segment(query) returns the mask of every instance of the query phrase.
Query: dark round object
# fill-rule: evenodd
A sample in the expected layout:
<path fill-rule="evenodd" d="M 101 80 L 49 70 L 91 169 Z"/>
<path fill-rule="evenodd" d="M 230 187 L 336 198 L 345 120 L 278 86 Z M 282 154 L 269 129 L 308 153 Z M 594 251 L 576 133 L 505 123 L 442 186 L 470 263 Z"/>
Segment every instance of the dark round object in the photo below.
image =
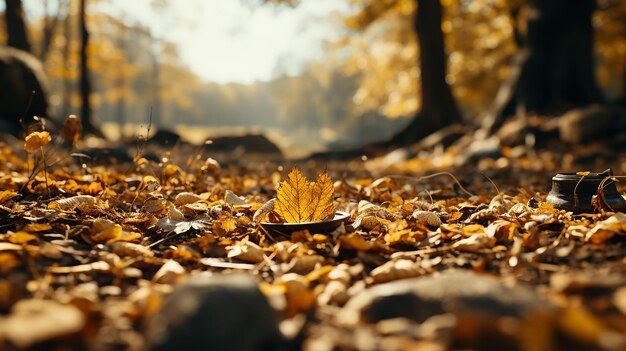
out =
<path fill-rule="evenodd" d="M 349 213 L 341 211 L 336 211 L 334 218 L 330 220 L 322 221 L 298 223 L 278 223 L 264 222 L 260 223 L 266 230 L 271 231 L 277 234 L 281 234 L 287 236 L 296 231 L 308 230 L 313 233 L 327 233 L 336 229 L 351 216 Z"/>
<path fill-rule="evenodd" d="M 251 276 L 243 274 L 215 274 L 211 276 L 201 274 L 190 277 L 184 284 L 177 287 L 165 301 L 160 310 L 148 320 L 146 332 L 147 351 L 164 351 L 177 350 L 194 351 L 213 350 L 258 351 L 283 350 L 283 340 L 279 332 L 277 319 L 274 312 L 266 298 L 258 288 L 258 283 Z"/>
<path fill-rule="evenodd" d="M 609 169 L 600 173 L 591 173 L 585 176 L 575 173 L 559 173 L 552 178 L 552 188 L 547 198 L 547 202 L 556 208 L 577 213 L 589 213 L 594 212 L 594 207 L 592 204 L 592 197 L 597 194 L 602 183 L 606 179 L 603 186 L 604 205 L 615 211 L 622 211 L 626 210 L 626 201 L 618 191 L 614 181 L 608 179 L 613 175 L 611 170 Z"/>

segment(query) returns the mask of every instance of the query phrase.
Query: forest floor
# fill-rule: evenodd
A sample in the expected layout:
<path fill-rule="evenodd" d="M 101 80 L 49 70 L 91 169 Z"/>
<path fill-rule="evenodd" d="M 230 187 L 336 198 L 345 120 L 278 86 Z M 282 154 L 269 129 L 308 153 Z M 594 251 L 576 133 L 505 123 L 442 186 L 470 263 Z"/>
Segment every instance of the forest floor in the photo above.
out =
<path fill-rule="evenodd" d="M 444 350 L 448 349 L 511 350 L 625 350 L 626 342 L 626 216 L 596 200 L 594 210 L 579 214 L 556 209 L 546 202 L 552 176 L 559 172 L 599 172 L 611 167 L 616 175 L 626 174 L 626 152 L 611 151 L 601 144 L 572 147 L 556 144 L 540 150 L 526 147 L 498 148 L 495 153 L 470 155 L 454 148 L 423 151 L 408 159 L 392 154 L 378 158 L 343 161 L 302 160 L 297 166 L 311 180 L 326 169 L 334 182 L 335 209 L 350 213 L 347 221 L 331 232 L 313 227 L 285 234 L 253 221 L 254 212 L 276 195 L 276 190 L 295 164 L 291 162 L 221 158 L 217 161 L 189 150 L 152 150 L 160 159 L 136 157 L 134 162 L 94 162 L 52 144 L 45 147 L 46 166 L 19 145 L 1 145 L 0 159 L 0 350 L 41 349 L 136 350 L 186 344 L 172 328 L 182 322 L 189 345 L 200 347 L 210 342 L 236 350 L 284 349 L 327 350 Z M 184 299 L 172 293 L 201 276 L 221 276 L 240 272 L 253 278 L 253 289 L 263 292 L 261 302 L 245 294 L 209 308 L 211 313 L 188 318 L 163 310 Z M 218 281 L 209 284 L 228 290 L 240 284 Z M 219 331 L 203 329 L 213 319 L 221 322 Z M 268 302 L 274 312 L 265 319 L 259 317 Z M 621 195 L 626 188 L 618 182 Z"/>

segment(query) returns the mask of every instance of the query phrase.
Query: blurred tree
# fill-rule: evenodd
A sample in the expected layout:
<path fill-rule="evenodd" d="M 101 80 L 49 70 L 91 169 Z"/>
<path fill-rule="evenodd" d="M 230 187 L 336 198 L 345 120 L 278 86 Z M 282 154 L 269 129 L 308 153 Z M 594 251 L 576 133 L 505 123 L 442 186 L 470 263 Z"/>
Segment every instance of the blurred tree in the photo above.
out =
<path fill-rule="evenodd" d="M 410 124 L 403 130 L 392 138 L 391 143 L 394 145 L 411 143 L 417 141 L 430 134 L 445 127 L 461 121 L 461 115 L 446 78 L 447 55 L 446 57 L 442 27 L 442 8 L 439 0 L 417 0 L 418 6 L 414 21 L 414 29 L 417 34 L 420 51 L 421 93 L 421 109 Z"/>
<path fill-rule="evenodd" d="M 87 0 L 79 0 L 79 24 L 81 36 L 80 53 L 80 82 L 81 108 L 81 112 L 80 116 L 85 134 L 93 134 L 103 138 L 104 136 L 98 127 L 94 123 L 92 116 L 91 98 L 92 90 L 88 66 L 88 56 L 89 34 L 87 26 L 86 4 Z"/>
<path fill-rule="evenodd" d="M 355 97 L 355 102 L 367 108 L 383 106 L 386 113 L 392 115 L 401 115 L 422 104 L 411 123 L 391 139 L 391 144 L 398 145 L 414 142 L 442 128 L 461 121 L 461 115 L 447 81 L 447 61 L 442 24 L 443 14 L 440 0 L 351 0 L 359 9 L 356 13 L 346 18 L 345 22 L 348 27 L 357 30 L 366 35 L 368 30 L 377 29 L 374 36 L 378 41 L 366 40 L 363 45 L 372 51 L 364 57 L 374 56 L 375 62 L 371 63 L 364 62 L 364 58 L 357 54 L 349 64 L 365 72 L 365 83 Z M 411 83 L 411 79 L 415 79 L 415 83 Z"/>
<path fill-rule="evenodd" d="M 626 1 L 620 0 L 598 0 L 598 8 L 594 13 L 593 21 L 595 38 L 594 43 L 598 66 L 597 73 L 599 82 L 603 89 L 604 95 L 610 100 L 619 100 L 626 105 Z"/>
<path fill-rule="evenodd" d="M 21 0 L 5 0 L 6 7 L 5 14 L 5 21 L 8 40 L 7 44 L 12 47 L 29 52 L 31 51 L 31 45 L 27 33 L 24 17 L 24 13 Z"/>
<path fill-rule="evenodd" d="M 415 101 L 419 99 L 401 96 L 399 91 L 391 93 L 389 88 L 397 84 L 410 86 L 407 77 L 415 74 L 403 74 L 398 69 L 398 62 L 406 62 L 407 57 L 414 59 L 419 51 L 420 74 L 418 79 L 421 89 L 405 89 L 419 92 L 421 96 L 421 107 L 410 124 L 391 139 L 390 144 L 401 145 L 416 141 L 442 128 L 461 121 L 461 115 L 446 79 L 447 63 L 442 25 L 442 7 L 439 0 L 349 0 L 360 9 L 344 21 L 349 28 L 364 32 L 382 22 L 391 19 L 382 30 L 384 40 L 380 43 L 375 43 L 378 47 L 372 48 L 372 41 L 362 44 L 373 55 L 383 56 L 382 70 L 375 72 L 375 87 L 364 87 L 355 97 L 356 103 L 372 106 L 389 105 L 389 101 L 397 104 L 400 100 Z M 357 55 L 354 55 L 355 65 L 362 71 L 368 68 L 366 58 Z M 376 95 L 371 92 L 380 89 L 381 82 L 384 87 L 383 91 L 390 94 L 378 95 L 378 103 L 365 101 Z M 292 7 L 300 1 L 278 0 L 265 0 L 264 3 L 286 3 Z M 412 50 L 411 42 L 416 37 L 409 34 L 410 31 L 416 34 L 419 47 Z M 413 19 L 409 25 L 402 20 L 402 16 Z M 402 60 L 394 60 L 394 54 L 402 56 Z M 387 70 L 392 65 L 395 69 Z M 413 63 L 408 65 L 415 67 Z M 381 67 L 378 63 L 374 65 Z"/>
<path fill-rule="evenodd" d="M 560 0 L 545 1 L 537 0 L 526 0 L 525 19 L 526 32 L 518 41 L 521 46 L 516 60 L 517 72 L 502 88 L 500 95 L 492 109 L 483 119 L 483 127 L 492 132 L 501 125 L 504 118 L 512 115 L 529 113 L 552 114 L 561 112 L 568 108 L 603 101 L 603 97 L 595 79 L 593 57 L 593 37 L 592 14 L 596 7 L 596 0 L 580 0 L 576 1 Z M 520 11 L 514 10 L 513 15 L 517 15 Z"/>
<path fill-rule="evenodd" d="M 50 44 L 61 19 L 67 16 L 66 12 L 69 10 L 69 0 L 64 1 L 58 0 L 56 12 L 54 15 L 50 9 L 53 6 L 49 0 L 45 0 L 43 5 L 45 10 L 43 31 L 40 49 L 38 53 L 39 58 L 43 61 L 45 60 L 50 48 Z"/>

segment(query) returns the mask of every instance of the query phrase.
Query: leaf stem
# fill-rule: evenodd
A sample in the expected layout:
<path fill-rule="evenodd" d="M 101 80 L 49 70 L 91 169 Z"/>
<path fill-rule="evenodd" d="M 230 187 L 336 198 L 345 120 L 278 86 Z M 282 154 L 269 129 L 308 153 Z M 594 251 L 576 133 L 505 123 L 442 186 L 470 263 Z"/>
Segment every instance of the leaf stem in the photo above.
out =
<path fill-rule="evenodd" d="M 47 172 L 47 166 L 44 151 L 43 146 L 41 146 L 40 149 L 41 156 L 44 167 L 44 175 L 47 193 L 48 193 L 48 197 L 51 198 L 51 193 L 49 187 Z"/>

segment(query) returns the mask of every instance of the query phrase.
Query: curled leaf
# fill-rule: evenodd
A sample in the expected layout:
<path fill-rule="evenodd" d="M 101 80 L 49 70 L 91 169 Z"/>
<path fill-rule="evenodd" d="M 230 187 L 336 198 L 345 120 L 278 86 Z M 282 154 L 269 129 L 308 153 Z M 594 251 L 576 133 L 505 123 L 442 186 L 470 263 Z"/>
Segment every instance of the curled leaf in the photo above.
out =
<path fill-rule="evenodd" d="M 250 205 L 245 202 L 245 200 L 238 196 L 230 190 L 226 190 L 225 195 L 224 201 L 228 204 L 232 206 L 248 206 Z"/>
<path fill-rule="evenodd" d="M 267 215 L 273 211 L 274 211 L 276 198 L 274 198 L 268 201 L 255 212 L 253 216 L 253 221 L 257 223 L 262 222 Z"/>
<path fill-rule="evenodd" d="M 56 209 L 64 211 L 71 211 L 79 207 L 88 206 L 92 206 L 96 204 L 97 198 L 90 195 L 79 195 L 68 198 L 51 202 L 48 206 L 49 209 Z"/>
<path fill-rule="evenodd" d="M 264 261 L 264 254 L 262 248 L 253 242 L 250 242 L 247 237 L 240 241 L 237 242 L 233 245 L 227 247 L 228 251 L 228 258 L 235 258 L 245 262 L 254 263 L 258 263 Z"/>
<path fill-rule="evenodd" d="M 203 199 L 200 196 L 190 192 L 180 192 L 175 198 L 174 203 L 178 206 L 194 203 L 199 201 Z"/>

